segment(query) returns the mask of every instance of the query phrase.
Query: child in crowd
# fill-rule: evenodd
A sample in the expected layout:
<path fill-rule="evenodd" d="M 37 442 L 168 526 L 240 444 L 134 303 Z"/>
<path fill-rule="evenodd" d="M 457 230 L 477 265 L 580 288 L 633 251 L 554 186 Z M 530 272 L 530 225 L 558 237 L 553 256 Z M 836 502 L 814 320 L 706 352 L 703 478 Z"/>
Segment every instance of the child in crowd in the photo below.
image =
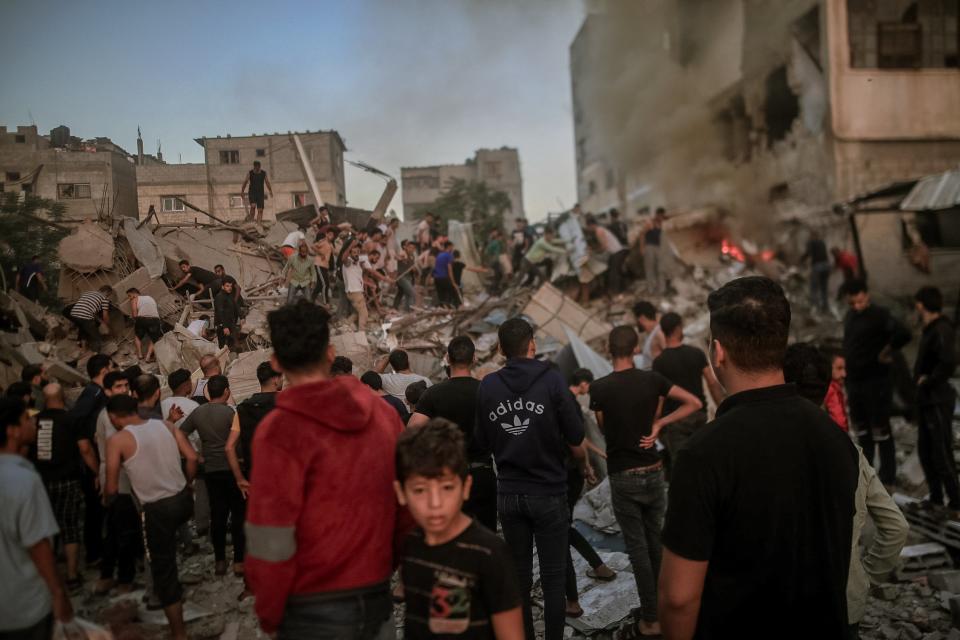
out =
<path fill-rule="evenodd" d="M 410 640 L 457 635 L 464 638 L 488 638 L 520 640 L 524 637 L 520 595 L 509 549 L 505 541 L 462 512 L 462 507 L 470 492 L 471 486 L 462 432 L 452 423 L 437 417 L 419 428 L 405 430 L 397 442 L 395 488 L 400 504 L 406 506 L 419 527 L 407 540 L 401 573 L 406 597 L 405 638 Z"/>
<path fill-rule="evenodd" d="M 421 397 L 427 389 L 427 385 L 425 381 L 421 380 L 420 381 L 414 382 L 407 386 L 404 392 L 404 396 L 408 406 L 409 412 L 412 413 L 416 408 Z"/>
<path fill-rule="evenodd" d="M 824 406 L 830 416 L 844 432 L 849 432 L 849 427 L 844 386 L 846 375 L 846 367 L 845 358 L 839 354 L 834 354 L 832 358 L 832 364 L 831 381 L 824 402 Z"/>

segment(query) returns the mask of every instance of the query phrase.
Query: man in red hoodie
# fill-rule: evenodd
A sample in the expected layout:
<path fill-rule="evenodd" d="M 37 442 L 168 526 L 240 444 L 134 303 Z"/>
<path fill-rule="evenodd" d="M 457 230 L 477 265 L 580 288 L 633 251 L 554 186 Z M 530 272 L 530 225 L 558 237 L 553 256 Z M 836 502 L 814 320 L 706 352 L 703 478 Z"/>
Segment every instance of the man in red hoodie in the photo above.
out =
<path fill-rule="evenodd" d="M 290 386 L 276 396 L 275 409 L 265 417 L 256 432 L 252 446 L 256 463 L 252 469 L 246 527 L 247 540 L 246 573 L 262 628 L 282 640 L 330 637 L 356 640 L 394 636 L 389 580 L 395 563 L 395 540 L 402 540 L 411 527 L 406 513 L 399 511 L 393 491 L 395 443 L 403 427 L 395 410 L 354 377 L 329 375 L 336 349 L 329 343 L 329 313 L 321 307 L 302 300 L 269 313 L 268 318 L 274 350 L 272 366 L 287 377 Z"/>

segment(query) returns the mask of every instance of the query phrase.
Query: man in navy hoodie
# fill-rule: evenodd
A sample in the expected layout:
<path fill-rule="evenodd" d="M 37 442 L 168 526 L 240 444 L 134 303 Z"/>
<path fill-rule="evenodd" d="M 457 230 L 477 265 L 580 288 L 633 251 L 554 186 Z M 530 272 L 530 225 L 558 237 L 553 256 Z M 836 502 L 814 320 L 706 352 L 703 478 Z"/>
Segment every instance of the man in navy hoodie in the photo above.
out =
<path fill-rule="evenodd" d="M 508 360 L 502 369 L 485 377 L 480 385 L 475 437 L 479 445 L 493 453 L 498 471 L 498 512 L 504 536 L 512 552 L 524 601 L 523 609 L 526 638 L 535 638 L 530 607 L 530 592 L 532 584 L 532 545 L 536 540 L 544 600 L 545 640 L 560 640 L 563 636 L 565 612 L 565 576 L 568 540 L 567 470 L 565 461 L 570 451 L 582 464 L 586 457 L 583 447 L 584 431 L 581 414 L 560 373 L 545 363 L 533 359 L 536 352 L 532 326 L 521 318 L 512 318 L 500 326 L 498 333 L 500 351 Z"/>

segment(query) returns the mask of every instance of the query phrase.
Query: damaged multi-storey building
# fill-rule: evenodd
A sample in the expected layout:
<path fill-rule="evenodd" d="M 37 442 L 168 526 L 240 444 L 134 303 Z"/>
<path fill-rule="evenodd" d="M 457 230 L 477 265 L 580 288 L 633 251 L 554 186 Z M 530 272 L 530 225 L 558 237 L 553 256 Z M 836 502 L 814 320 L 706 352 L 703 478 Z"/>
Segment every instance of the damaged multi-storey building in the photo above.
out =
<path fill-rule="evenodd" d="M 954 168 L 960 160 L 960 67 L 957 1 L 899 0 L 654 0 L 642 3 L 610 2 L 593 5 L 570 48 L 579 201 L 593 211 L 616 206 L 632 211 L 644 205 L 689 208 L 710 204 L 722 206 L 753 222 L 804 216 L 829 211 L 831 204 L 888 184 Z"/>
<path fill-rule="evenodd" d="M 510 217 L 525 217 L 519 152 L 516 148 L 502 147 L 498 149 L 480 149 L 462 164 L 451 164 L 417 167 L 401 167 L 402 199 L 406 219 L 414 219 L 429 210 L 455 179 L 470 182 L 482 182 L 492 189 L 503 192 L 509 197 L 511 204 Z"/>
<path fill-rule="evenodd" d="M 221 220 L 244 219 L 250 204 L 241 192 L 242 185 L 254 162 L 259 161 L 273 188 L 272 198 L 268 192 L 264 212 L 265 219 L 273 220 L 277 213 L 310 204 L 319 204 L 313 195 L 291 133 L 243 136 L 202 137 L 195 140 L 204 149 L 204 162 L 170 164 L 151 158 L 141 160 L 136 171 L 138 209 L 144 216 L 152 205 L 162 223 L 210 222 L 210 218 L 183 204 L 189 203 Z M 324 205 L 346 206 L 344 163 L 345 143 L 337 131 L 297 132 Z"/>
<path fill-rule="evenodd" d="M 16 127 L 16 131 L 8 131 L 7 126 L 0 126 L 0 192 L 26 193 L 62 203 L 65 221 L 75 221 L 90 218 L 96 219 L 100 215 L 137 216 L 137 186 L 136 167 L 132 156 L 107 138 L 82 139 L 71 135 L 70 129 L 62 125 L 52 129 L 48 135 L 41 135 L 35 125 Z"/>

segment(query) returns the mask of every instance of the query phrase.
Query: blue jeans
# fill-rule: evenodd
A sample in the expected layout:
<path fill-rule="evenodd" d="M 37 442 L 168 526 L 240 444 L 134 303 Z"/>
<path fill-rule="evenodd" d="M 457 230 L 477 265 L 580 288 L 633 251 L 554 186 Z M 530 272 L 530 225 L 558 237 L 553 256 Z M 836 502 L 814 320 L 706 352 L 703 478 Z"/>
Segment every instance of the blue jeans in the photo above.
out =
<path fill-rule="evenodd" d="M 277 636 L 278 640 L 392 640 L 396 635 L 392 603 L 387 584 L 373 587 L 333 593 L 307 594 L 291 596 L 288 600 Z"/>
<path fill-rule="evenodd" d="M 416 297 L 414 285 L 412 280 L 409 276 L 405 276 L 398 279 L 396 283 L 398 288 L 393 305 L 395 309 L 399 309 L 401 301 L 403 302 L 403 307 L 405 311 L 410 311 L 412 303 L 414 302 Z"/>
<path fill-rule="evenodd" d="M 520 591 L 523 598 L 523 612 L 526 637 L 530 640 L 535 638 L 531 611 L 530 594 L 532 586 L 532 557 L 534 540 L 537 547 L 544 601 L 545 640 L 562 640 L 565 620 L 565 580 L 567 560 L 569 513 L 566 495 L 548 496 L 501 494 L 498 498 L 498 511 L 504 537 L 511 550 L 517 573 Z"/>
<path fill-rule="evenodd" d="M 641 618 L 647 622 L 657 622 L 657 580 L 660 570 L 662 553 L 661 534 L 666 504 L 663 470 L 659 470 L 642 473 L 633 473 L 629 470 L 609 475 L 613 510 L 623 534 L 626 548 L 634 574 L 641 605 Z"/>

